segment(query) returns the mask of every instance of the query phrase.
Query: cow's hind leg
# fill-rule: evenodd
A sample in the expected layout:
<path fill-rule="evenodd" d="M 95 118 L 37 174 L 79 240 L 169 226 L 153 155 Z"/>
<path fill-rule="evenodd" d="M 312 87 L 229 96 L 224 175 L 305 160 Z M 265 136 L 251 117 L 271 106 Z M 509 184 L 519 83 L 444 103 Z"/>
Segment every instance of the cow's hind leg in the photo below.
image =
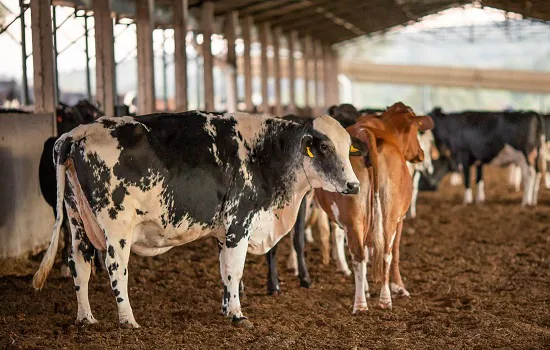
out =
<path fill-rule="evenodd" d="M 110 280 L 112 289 L 117 303 L 119 319 L 119 326 L 126 329 L 139 328 L 139 324 L 135 320 L 128 296 L 128 264 L 130 253 L 130 240 L 131 234 L 123 235 L 114 235 L 115 232 L 124 232 L 122 227 L 117 227 L 117 229 L 106 229 L 106 240 L 107 250 L 105 254 L 105 263 Z"/>
<path fill-rule="evenodd" d="M 479 164 L 476 169 L 476 203 L 480 204 L 484 202 L 485 200 L 484 182 L 483 177 L 483 165 Z"/>
<path fill-rule="evenodd" d="M 69 223 L 69 218 L 66 209 L 64 208 L 65 213 L 64 213 L 62 225 L 61 229 L 61 233 L 63 236 L 64 245 L 62 250 L 62 254 L 61 275 L 64 277 L 71 277 L 71 272 L 68 264 L 70 257 L 71 253 L 72 239 L 72 232 Z"/>
<path fill-rule="evenodd" d="M 462 167 L 464 184 L 465 188 L 463 204 L 471 204 L 473 201 L 473 196 L 471 187 L 470 182 L 470 165 L 466 163 L 462 163 Z"/>
<path fill-rule="evenodd" d="M 222 300 L 222 312 L 225 316 L 230 317 L 235 325 L 246 328 L 251 328 L 252 324 L 242 313 L 239 294 L 239 287 L 243 274 L 249 240 L 249 233 L 243 234 L 244 228 L 234 228 L 230 227 L 227 232 L 225 243 L 222 247 L 220 253 L 220 269 L 222 280 L 224 286 Z"/>
<path fill-rule="evenodd" d="M 277 295 L 281 294 L 281 290 L 279 284 L 277 266 L 277 250 L 278 244 L 274 245 L 266 255 L 266 259 L 268 268 L 267 281 L 267 290 L 270 295 Z"/>
<path fill-rule="evenodd" d="M 392 293 L 404 297 L 409 297 L 410 293 L 406 289 L 403 282 L 401 277 L 399 264 L 400 260 L 400 251 L 399 253 L 400 245 L 400 241 L 402 232 L 403 224 L 403 219 L 398 224 L 392 252 L 393 252 L 391 267 L 391 279 L 390 288 Z"/>
<path fill-rule="evenodd" d="M 67 213 L 69 218 L 70 228 L 72 237 L 71 252 L 68 259 L 68 265 L 74 282 L 78 306 L 77 317 L 75 323 L 77 325 L 85 325 L 97 323 L 97 320 L 93 316 L 89 302 L 88 291 L 89 281 L 91 273 L 95 249 L 89 240 L 85 232 L 84 225 L 76 207 L 67 209 Z"/>

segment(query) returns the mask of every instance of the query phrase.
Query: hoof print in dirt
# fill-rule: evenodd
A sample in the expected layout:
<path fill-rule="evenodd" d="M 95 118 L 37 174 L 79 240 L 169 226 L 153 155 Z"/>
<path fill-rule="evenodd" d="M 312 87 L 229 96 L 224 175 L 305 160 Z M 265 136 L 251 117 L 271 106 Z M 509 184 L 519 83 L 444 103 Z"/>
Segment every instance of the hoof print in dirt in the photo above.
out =
<path fill-rule="evenodd" d="M 232 320 L 232 324 L 239 328 L 244 328 L 248 329 L 253 328 L 253 324 L 245 317 L 240 317 L 234 316 Z"/>

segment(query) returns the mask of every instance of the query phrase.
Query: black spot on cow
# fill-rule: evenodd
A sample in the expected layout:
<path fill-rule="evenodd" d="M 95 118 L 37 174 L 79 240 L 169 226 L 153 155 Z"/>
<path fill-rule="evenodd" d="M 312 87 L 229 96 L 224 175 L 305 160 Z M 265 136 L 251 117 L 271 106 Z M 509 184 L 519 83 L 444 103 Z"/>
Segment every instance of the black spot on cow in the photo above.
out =
<path fill-rule="evenodd" d="M 111 284 L 112 288 L 115 288 L 117 285 L 117 280 L 113 280 Z"/>
<path fill-rule="evenodd" d="M 139 215 L 144 215 L 148 213 L 140 210 L 141 209 L 136 209 L 136 214 Z"/>
<path fill-rule="evenodd" d="M 231 275 L 228 275 L 228 280 L 231 281 L 231 277 L 232 279 Z"/>
<path fill-rule="evenodd" d="M 125 267 L 124 274 L 125 275 L 127 275 L 127 270 Z"/>
<path fill-rule="evenodd" d="M 108 266 L 108 271 L 109 275 L 112 275 L 114 271 L 118 269 L 119 265 L 117 262 L 114 262 Z"/>
<path fill-rule="evenodd" d="M 105 128 L 112 128 L 116 126 L 117 124 L 116 122 L 111 120 L 105 119 L 104 118 L 101 122 L 102 126 L 103 124 Z"/>
<path fill-rule="evenodd" d="M 111 245 L 109 245 L 108 249 L 108 253 L 111 258 L 114 258 L 115 254 L 115 251 L 113 246 Z"/>
<path fill-rule="evenodd" d="M 109 188 L 108 188 L 110 181 L 110 170 L 105 163 L 97 154 L 92 152 L 86 154 L 86 158 L 79 152 L 73 152 L 74 163 L 78 179 L 84 194 L 89 202 L 94 214 L 96 214 L 102 209 L 108 206 L 110 201 Z M 76 144 L 81 148 L 81 140 Z"/>
<path fill-rule="evenodd" d="M 117 302 L 118 303 L 119 303 L 123 302 L 123 298 L 119 297 L 116 298 Z"/>
<path fill-rule="evenodd" d="M 222 305 L 222 312 L 223 314 L 227 314 L 228 309 L 228 305 L 230 297 L 230 293 L 227 288 L 228 287 L 224 285 L 223 295 L 222 298 L 223 298 Z"/>
<path fill-rule="evenodd" d="M 118 289 L 114 289 L 113 291 L 115 295 L 115 296 L 119 296 L 120 295 L 120 291 Z"/>
<path fill-rule="evenodd" d="M 237 296 L 238 295 L 234 294 L 234 298 L 237 298 Z"/>
<path fill-rule="evenodd" d="M 122 203 L 124 199 L 125 195 L 129 194 L 125 186 L 121 183 L 115 188 L 115 189 L 112 194 L 112 198 L 114 207 L 109 209 L 109 214 L 112 220 L 116 219 L 117 213 L 123 209 Z"/>
<path fill-rule="evenodd" d="M 79 292 L 78 291 L 80 290 L 80 286 L 75 286 L 75 291 Z"/>
<path fill-rule="evenodd" d="M 124 248 L 126 244 L 126 240 L 124 239 L 120 239 L 119 243 L 122 249 L 124 249 Z"/>
<path fill-rule="evenodd" d="M 77 277 L 77 273 L 75 265 L 75 262 L 73 260 L 69 260 L 68 264 L 69 266 L 70 272 L 71 270 L 71 275 L 75 278 Z"/>

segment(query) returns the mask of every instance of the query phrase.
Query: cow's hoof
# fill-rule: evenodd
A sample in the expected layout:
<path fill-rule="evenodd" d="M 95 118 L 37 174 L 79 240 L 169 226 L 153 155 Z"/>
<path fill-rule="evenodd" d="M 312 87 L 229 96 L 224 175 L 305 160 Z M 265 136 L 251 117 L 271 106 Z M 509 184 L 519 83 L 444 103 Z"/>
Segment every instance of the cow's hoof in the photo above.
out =
<path fill-rule="evenodd" d="M 137 329 L 141 328 L 139 324 L 136 322 L 127 321 L 123 322 L 119 322 L 119 327 L 122 329 Z"/>
<path fill-rule="evenodd" d="M 391 291 L 394 296 L 409 298 L 410 296 L 410 294 L 404 287 L 394 283 L 391 283 L 390 286 Z"/>
<path fill-rule="evenodd" d="M 91 317 L 84 318 L 79 320 L 80 319 L 75 320 L 75 326 L 85 326 L 95 324 L 99 323 L 98 322 L 93 316 Z"/>
<path fill-rule="evenodd" d="M 306 288 L 310 288 L 312 283 L 310 278 L 308 277 L 306 278 L 300 278 L 300 287 Z"/>
<path fill-rule="evenodd" d="M 278 288 L 274 290 L 268 290 L 268 294 L 272 296 L 278 296 L 282 294 L 282 291 Z"/>
<path fill-rule="evenodd" d="M 252 328 L 253 328 L 253 324 L 245 317 L 241 317 L 233 316 L 232 322 L 236 327 L 249 329 Z"/>
<path fill-rule="evenodd" d="M 66 265 L 62 265 L 60 270 L 62 277 L 68 278 L 72 276 L 69 267 Z"/>
<path fill-rule="evenodd" d="M 392 311 L 392 304 L 391 300 L 389 301 L 383 301 L 381 300 L 379 304 L 381 309 L 388 310 Z"/>
<path fill-rule="evenodd" d="M 362 303 L 354 305 L 353 309 L 352 314 L 355 315 L 363 314 L 368 312 L 368 308 L 367 303 Z"/>
<path fill-rule="evenodd" d="M 366 292 L 366 299 L 370 299 L 371 298 L 371 294 L 368 292 Z"/>

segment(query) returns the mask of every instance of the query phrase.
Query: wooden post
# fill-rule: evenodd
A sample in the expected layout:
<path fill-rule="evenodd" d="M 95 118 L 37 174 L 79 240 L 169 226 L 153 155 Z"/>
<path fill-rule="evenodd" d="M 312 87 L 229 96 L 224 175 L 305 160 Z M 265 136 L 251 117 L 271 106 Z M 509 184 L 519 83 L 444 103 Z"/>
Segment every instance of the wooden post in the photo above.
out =
<path fill-rule="evenodd" d="M 227 80 L 227 112 L 233 112 L 237 111 L 237 67 L 236 44 L 235 46 L 237 32 L 238 18 L 238 12 L 234 11 L 226 15 L 225 29 L 227 44 L 227 70 L 226 74 Z"/>
<path fill-rule="evenodd" d="M 175 76 L 175 99 L 176 111 L 184 111 L 188 110 L 188 88 L 187 65 L 186 41 L 188 17 L 188 0 L 174 0 L 174 18 L 174 38 L 175 50 L 174 54 Z"/>
<path fill-rule="evenodd" d="M 139 114 L 145 114 L 152 113 L 156 110 L 155 101 L 154 74 L 154 63 L 153 40 L 152 33 L 154 29 L 154 0 L 136 0 L 136 24 L 137 46 L 138 83 L 138 110 Z"/>
<path fill-rule="evenodd" d="M 269 114 L 269 108 L 268 85 L 268 80 L 269 72 L 267 51 L 269 43 L 270 23 L 265 22 L 260 25 L 260 33 L 261 55 L 261 84 L 262 104 L 263 112 L 265 115 Z"/>
<path fill-rule="evenodd" d="M 251 49 L 251 32 L 253 25 L 253 21 L 251 17 L 247 15 L 242 21 L 241 27 L 242 29 L 242 35 L 244 47 L 243 58 L 243 64 L 245 95 L 245 99 L 246 111 L 252 112 L 254 107 L 252 100 L 252 72 Z"/>
<path fill-rule="evenodd" d="M 281 77 L 282 79 L 280 56 L 280 41 L 282 34 L 281 27 L 276 27 L 273 31 L 273 35 L 272 39 L 274 56 L 273 58 L 274 70 L 273 69 L 274 75 L 275 89 L 274 93 L 275 99 L 275 110 L 274 112 L 276 116 L 282 116 L 284 112 L 281 100 Z"/>
<path fill-rule="evenodd" d="M 214 111 L 214 91 L 213 68 L 214 58 L 212 54 L 211 46 L 212 42 L 211 38 L 213 34 L 214 14 L 214 3 L 211 1 L 207 1 L 202 4 L 201 11 L 201 26 L 203 38 L 202 50 L 203 56 L 203 66 L 204 71 L 203 75 L 204 81 L 205 107 L 205 111 Z"/>
<path fill-rule="evenodd" d="M 313 77 L 313 108 L 316 109 L 320 107 L 319 99 L 320 87 L 319 89 L 320 81 L 320 76 L 319 72 L 320 68 L 320 54 L 318 48 L 318 43 L 317 39 L 312 43 Z"/>
<path fill-rule="evenodd" d="M 306 108 L 310 106 L 310 97 L 309 84 L 311 76 L 310 60 L 311 56 L 311 50 L 312 44 L 311 37 L 308 35 L 304 37 L 302 48 L 304 67 L 304 88 L 305 102 L 304 107 Z"/>
<path fill-rule="evenodd" d="M 333 49 L 331 49 L 332 63 L 332 72 L 333 90 L 332 94 L 333 98 L 333 104 L 339 104 L 340 99 L 339 90 L 339 82 L 338 78 L 339 72 L 339 60 L 337 52 Z"/>
<path fill-rule="evenodd" d="M 33 86 L 35 101 L 35 113 L 55 113 L 57 104 L 55 73 L 56 68 L 54 59 L 52 19 L 50 10 L 51 4 L 51 0 L 45 0 L 41 1 L 31 1 L 30 5 L 31 11 L 32 44 L 33 50 L 34 80 Z"/>
<path fill-rule="evenodd" d="M 331 55 L 331 50 L 330 46 L 326 45 L 323 48 L 323 68 L 324 72 L 323 76 L 324 86 L 324 107 L 328 108 L 329 107 L 334 104 L 332 99 L 333 83 L 331 79 L 332 72 Z"/>
<path fill-rule="evenodd" d="M 289 53 L 288 60 L 288 67 L 289 77 L 288 75 L 289 83 L 289 110 L 295 111 L 296 107 L 296 63 L 294 57 L 294 55 L 298 41 L 297 31 L 292 31 L 288 38 L 288 49 Z"/>
<path fill-rule="evenodd" d="M 94 12 L 95 34 L 96 70 L 96 90 L 95 99 L 105 114 L 109 116 L 114 115 L 115 110 L 116 80 L 114 52 L 113 20 L 111 17 L 109 0 L 94 0 L 92 8 Z"/>

